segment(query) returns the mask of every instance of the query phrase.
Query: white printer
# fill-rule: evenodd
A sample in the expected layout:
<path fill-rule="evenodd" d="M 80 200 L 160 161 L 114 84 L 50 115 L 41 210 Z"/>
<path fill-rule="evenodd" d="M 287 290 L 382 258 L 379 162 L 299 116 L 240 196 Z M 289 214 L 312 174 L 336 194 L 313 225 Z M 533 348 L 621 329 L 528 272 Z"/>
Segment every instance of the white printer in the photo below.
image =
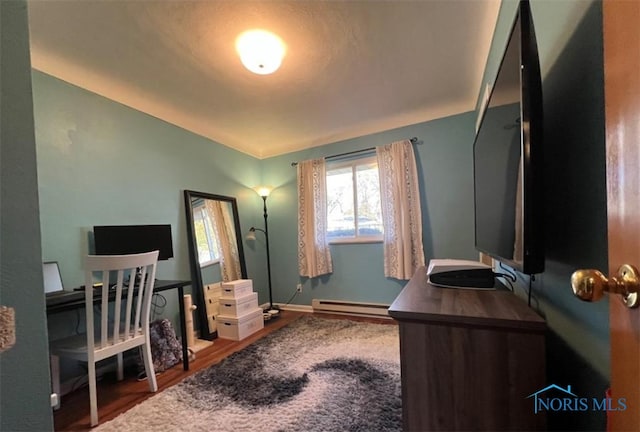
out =
<path fill-rule="evenodd" d="M 427 271 L 429 282 L 433 285 L 452 288 L 481 289 L 495 289 L 495 276 L 492 267 L 477 261 L 450 259 L 431 259 Z"/>

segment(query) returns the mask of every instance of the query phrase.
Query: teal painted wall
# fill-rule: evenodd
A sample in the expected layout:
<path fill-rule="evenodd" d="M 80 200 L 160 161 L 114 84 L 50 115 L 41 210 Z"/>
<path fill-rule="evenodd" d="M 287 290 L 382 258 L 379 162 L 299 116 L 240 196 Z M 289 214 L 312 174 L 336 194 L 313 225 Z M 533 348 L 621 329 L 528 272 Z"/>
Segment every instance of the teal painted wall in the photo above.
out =
<path fill-rule="evenodd" d="M 458 115 L 361 137 L 263 160 L 263 173 L 265 182 L 276 187 L 268 199 L 270 243 L 271 248 L 274 302 L 287 302 L 295 292 L 297 283 L 303 283 L 303 293 L 296 296 L 290 303 L 310 306 L 313 298 L 384 303 L 392 303 L 406 282 L 385 278 L 383 272 L 383 252 L 381 243 L 365 244 L 332 245 L 333 274 L 310 280 L 298 277 L 297 256 L 297 204 L 296 171 L 291 162 L 336 154 L 390 143 L 398 140 L 417 137 L 421 143 L 414 145 L 421 185 L 421 202 L 423 218 L 423 242 L 427 263 L 430 258 L 478 259 L 474 244 L 472 157 L 475 117 L 472 112 Z"/>
<path fill-rule="evenodd" d="M 54 260 L 60 263 L 64 285 L 70 288 L 82 284 L 82 256 L 90 252 L 90 235 L 93 225 L 170 223 L 172 227 L 174 258 L 158 264 L 158 279 L 190 279 L 187 244 L 183 190 L 187 189 L 236 197 L 243 232 L 259 220 L 253 216 L 259 215 L 261 199 L 249 188 L 261 182 L 259 160 L 42 73 L 34 70 L 33 75 L 35 118 L 42 234 L 42 254 L 44 260 Z M 52 316 L 49 320 L 52 340 L 75 331 L 76 316 L 72 313 Z M 168 304 L 163 315 L 178 323 L 176 292 L 166 292 Z M 255 273 L 264 269 L 264 254 L 249 257 L 248 268 Z M 266 282 L 257 279 L 254 283 L 262 301 L 267 300 Z"/>
<path fill-rule="evenodd" d="M 1 224 L 0 228 L 1 250 L 0 305 L 14 308 L 16 324 L 16 344 L 0 354 L 0 431 L 41 431 L 54 430 L 50 402 L 50 381 L 48 365 L 48 347 L 42 274 L 35 143 L 30 70 L 27 6 L 25 1 L 0 1 L 0 122 Z"/>
<path fill-rule="evenodd" d="M 569 282 L 572 272 L 579 268 L 594 268 L 607 272 L 607 237 L 603 73 L 602 2 L 577 0 L 557 2 L 533 0 L 531 6 L 537 37 L 543 79 L 545 176 L 545 225 L 546 253 L 545 272 L 533 282 L 533 305 L 546 319 L 549 329 L 547 348 L 548 382 L 564 386 L 571 385 L 577 395 L 588 397 L 602 397 L 608 385 L 610 369 L 608 299 L 593 304 L 583 303 L 573 296 Z M 504 0 L 502 4 L 483 82 L 491 82 L 496 72 L 516 10 L 517 2 Z M 553 430 L 605 430 L 605 415 L 601 412 L 557 413 L 549 416 L 549 428 Z M 517 293 L 525 299 L 528 286 L 528 277 L 520 275 Z"/>

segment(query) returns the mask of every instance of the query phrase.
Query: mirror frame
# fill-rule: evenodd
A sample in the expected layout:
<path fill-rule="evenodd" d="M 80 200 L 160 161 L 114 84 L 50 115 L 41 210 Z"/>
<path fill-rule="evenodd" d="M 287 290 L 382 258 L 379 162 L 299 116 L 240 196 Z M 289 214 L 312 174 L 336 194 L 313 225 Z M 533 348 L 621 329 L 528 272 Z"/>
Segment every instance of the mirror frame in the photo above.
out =
<path fill-rule="evenodd" d="M 229 202 L 233 210 L 234 227 L 236 231 L 237 248 L 240 262 L 241 276 L 243 279 L 247 279 L 247 272 L 242 241 L 243 237 L 240 227 L 239 216 L 236 198 L 227 196 L 212 194 L 190 190 L 184 190 L 184 196 L 189 255 L 192 284 L 192 291 L 197 307 L 198 324 L 200 331 L 200 337 L 206 339 L 212 339 L 217 336 L 217 332 L 210 332 L 207 317 L 201 269 L 199 261 L 193 214 L 192 201 L 195 198 L 208 199 Z"/>

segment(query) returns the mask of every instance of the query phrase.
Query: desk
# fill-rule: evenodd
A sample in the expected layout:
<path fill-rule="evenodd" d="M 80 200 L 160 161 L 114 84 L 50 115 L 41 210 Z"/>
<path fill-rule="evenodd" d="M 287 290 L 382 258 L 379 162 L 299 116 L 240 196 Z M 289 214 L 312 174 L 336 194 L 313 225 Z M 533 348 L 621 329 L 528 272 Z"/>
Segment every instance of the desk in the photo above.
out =
<path fill-rule="evenodd" d="M 399 321 L 403 420 L 403 430 L 492 430 L 545 430 L 545 417 L 541 414 L 534 414 L 533 403 L 527 396 L 546 385 L 545 366 L 545 321 L 510 291 L 439 288 L 428 283 L 426 269 L 421 266 L 389 308 L 389 315 Z"/>
<path fill-rule="evenodd" d="M 178 293 L 180 320 L 183 362 L 183 367 L 185 371 L 189 370 L 189 361 L 185 321 L 184 300 L 184 292 L 183 287 L 191 285 L 191 281 L 187 280 L 156 280 L 154 287 L 154 293 L 160 292 L 173 289 L 178 289 Z M 46 297 L 46 308 L 47 314 L 51 314 L 74 309 L 83 308 L 85 305 L 85 295 L 84 291 L 70 291 L 56 295 Z M 101 291 L 97 289 L 94 293 L 94 303 L 98 303 L 101 299 Z M 111 292 L 109 297 L 115 299 L 115 293 Z"/>

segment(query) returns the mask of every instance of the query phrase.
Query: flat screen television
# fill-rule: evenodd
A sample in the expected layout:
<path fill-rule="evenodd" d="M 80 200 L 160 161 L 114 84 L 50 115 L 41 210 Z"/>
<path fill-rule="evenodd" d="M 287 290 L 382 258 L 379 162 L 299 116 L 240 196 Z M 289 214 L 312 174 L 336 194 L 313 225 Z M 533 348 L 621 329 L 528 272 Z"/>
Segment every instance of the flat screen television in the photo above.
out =
<path fill-rule="evenodd" d="M 503 57 L 476 134 L 473 153 L 474 169 L 475 248 L 525 274 L 535 274 L 544 271 L 543 171 L 542 136 L 543 121 L 542 84 L 536 38 L 528 1 L 521 1 Z"/>
<path fill-rule="evenodd" d="M 93 226 L 95 253 L 97 255 L 120 255 L 141 253 L 159 250 L 158 260 L 166 260 L 173 257 L 171 229 L 171 225 L 166 224 L 162 225 L 125 225 Z"/>

